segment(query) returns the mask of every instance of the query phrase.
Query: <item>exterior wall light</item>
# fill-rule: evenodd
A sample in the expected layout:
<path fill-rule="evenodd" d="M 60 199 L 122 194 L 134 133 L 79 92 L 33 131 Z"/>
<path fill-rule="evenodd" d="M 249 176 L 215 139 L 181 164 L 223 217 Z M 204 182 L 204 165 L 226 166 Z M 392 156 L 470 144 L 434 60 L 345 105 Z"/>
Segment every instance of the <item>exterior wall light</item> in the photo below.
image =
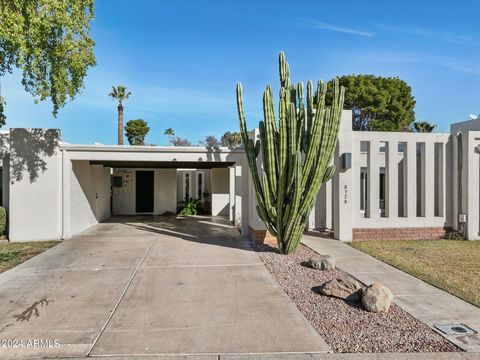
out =
<path fill-rule="evenodd" d="M 341 168 L 340 170 L 343 171 L 350 169 L 352 165 L 352 154 L 350 153 L 343 153 L 341 156 L 341 162 L 340 160 Z"/>

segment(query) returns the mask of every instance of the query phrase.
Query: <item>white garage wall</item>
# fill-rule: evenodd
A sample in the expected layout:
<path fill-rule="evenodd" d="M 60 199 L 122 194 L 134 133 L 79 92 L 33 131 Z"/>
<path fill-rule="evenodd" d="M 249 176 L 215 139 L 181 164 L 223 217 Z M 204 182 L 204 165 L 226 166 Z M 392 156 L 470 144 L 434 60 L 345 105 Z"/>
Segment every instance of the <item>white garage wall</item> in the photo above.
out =
<path fill-rule="evenodd" d="M 152 169 L 154 173 L 154 214 L 162 214 L 167 211 L 175 213 L 176 209 L 177 200 L 176 196 L 177 192 L 177 173 L 176 169 Z M 113 188 L 113 215 L 135 215 L 135 205 L 136 201 L 135 194 L 135 174 L 136 170 L 140 170 L 144 171 L 149 169 L 114 169 L 114 176 L 123 176 L 123 188 Z"/>
<path fill-rule="evenodd" d="M 72 161 L 72 168 L 70 182 L 70 204 L 69 237 L 86 229 L 92 225 L 110 218 L 110 170 L 100 165 L 90 165 L 88 161 Z"/>
<path fill-rule="evenodd" d="M 228 216 L 229 214 L 229 168 L 215 168 L 211 170 L 212 211 L 213 216 L 221 215 Z"/>

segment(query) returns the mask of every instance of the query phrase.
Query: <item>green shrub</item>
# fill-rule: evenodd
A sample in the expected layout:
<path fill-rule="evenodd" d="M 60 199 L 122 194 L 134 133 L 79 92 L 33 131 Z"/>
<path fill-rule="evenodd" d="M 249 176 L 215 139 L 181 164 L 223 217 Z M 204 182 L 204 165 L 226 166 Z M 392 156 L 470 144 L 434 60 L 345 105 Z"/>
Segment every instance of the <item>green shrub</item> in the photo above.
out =
<path fill-rule="evenodd" d="M 4 235 L 6 232 L 7 218 L 6 214 L 6 210 L 5 208 L 0 206 L 0 235 Z"/>
<path fill-rule="evenodd" d="M 177 212 L 181 215 L 207 215 L 211 214 L 211 204 L 210 197 L 208 193 L 204 193 L 204 197 L 203 201 L 199 199 L 195 199 L 191 198 L 185 201 L 181 201 L 178 205 Z"/>
<path fill-rule="evenodd" d="M 451 240 L 465 240 L 465 238 L 463 232 L 456 230 L 450 230 L 446 235 L 446 239 Z"/>
<path fill-rule="evenodd" d="M 200 204 L 200 200 L 191 198 L 187 201 L 184 201 L 180 202 L 179 206 L 181 215 L 188 215 L 186 216 L 193 215 L 197 215 L 199 210 Z"/>

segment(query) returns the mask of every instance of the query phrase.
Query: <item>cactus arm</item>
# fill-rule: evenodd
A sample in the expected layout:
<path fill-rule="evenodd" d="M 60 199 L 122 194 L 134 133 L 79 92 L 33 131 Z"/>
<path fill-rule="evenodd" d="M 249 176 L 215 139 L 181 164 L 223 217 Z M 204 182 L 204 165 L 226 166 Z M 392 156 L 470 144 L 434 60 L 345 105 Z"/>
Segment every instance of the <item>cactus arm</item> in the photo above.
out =
<path fill-rule="evenodd" d="M 280 251 L 284 253 L 294 252 L 300 241 L 321 184 L 331 179 L 336 169 L 331 163 L 338 136 L 339 127 L 344 98 L 344 88 L 339 86 L 338 80 L 334 81 L 334 96 L 331 108 L 325 108 L 327 85 L 319 81 L 314 95 L 312 82 L 308 81 L 305 97 L 303 83 L 299 82 L 296 87 L 290 80 L 290 68 L 283 52 L 279 54 L 280 98 L 277 123 L 271 85 L 267 87 L 263 95 L 264 120 L 260 123 L 260 140 L 255 142 L 249 137 L 245 119 L 241 84 L 237 84 L 237 105 L 242 139 L 258 202 L 257 211 L 269 232 L 276 237 Z M 261 154 L 262 171 L 259 175 L 259 154 Z"/>

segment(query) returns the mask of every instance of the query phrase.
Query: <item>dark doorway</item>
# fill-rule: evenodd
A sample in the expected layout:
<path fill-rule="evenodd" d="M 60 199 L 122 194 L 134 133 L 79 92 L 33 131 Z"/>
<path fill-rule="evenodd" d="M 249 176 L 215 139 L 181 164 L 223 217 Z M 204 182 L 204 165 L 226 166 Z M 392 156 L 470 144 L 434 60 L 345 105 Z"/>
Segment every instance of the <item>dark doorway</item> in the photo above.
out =
<path fill-rule="evenodd" d="M 136 213 L 154 213 L 154 171 L 136 171 Z"/>

